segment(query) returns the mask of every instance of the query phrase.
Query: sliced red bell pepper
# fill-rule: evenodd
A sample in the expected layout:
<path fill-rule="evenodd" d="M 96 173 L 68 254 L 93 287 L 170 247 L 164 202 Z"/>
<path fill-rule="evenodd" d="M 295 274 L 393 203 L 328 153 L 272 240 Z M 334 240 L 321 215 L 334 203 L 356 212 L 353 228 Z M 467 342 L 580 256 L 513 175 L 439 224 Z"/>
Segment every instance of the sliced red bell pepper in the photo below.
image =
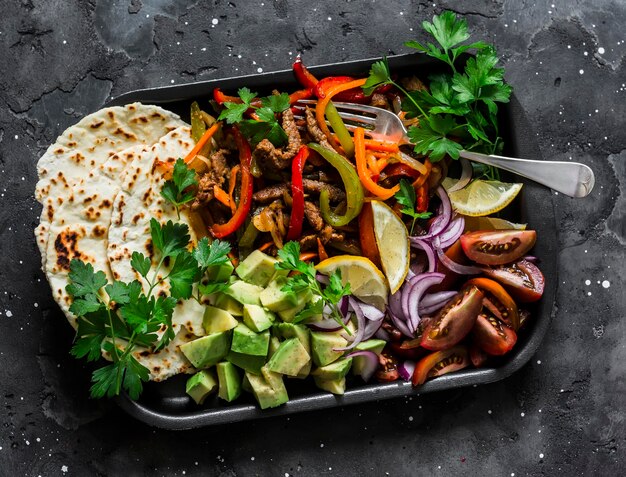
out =
<path fill-rule="evenodd" d="M 303 170 L 306 160 L 310 154 L 307 145 L 302 145 L 292 162 L 292 207 L 288 231 L 286 236 L 287 240 L 296 240 L 301 237 L 304 215 L 304 204 L 303 175 Z"/>
<path fill-rule="evenodd" d="M 329 89 L 339 84 L 347 83 L 355 80 L 355 78 L 347 76 L 336 76 L 334 77 L 326 77 L 319 81 L 314 87 L 313 92 L 319 99 L 323 99 Z M 356 87 L 346 91 L 342 91 L 334 96 L 335 101 L 345 102 L 360 103 L 362 104 L 369 103 L 371 99 L 371 95 L 365 95 L 361 87 Z M 384 85 L 377 88 L 374 92 L 377 93 L 386 93 L 393 85 Z"/>
<path fill-rule="evenodd" d="M 296 78 L 300 83 L 303 86 L 308 89 L 312 89 L 318 83 L 318 79 L 312 74 L 309 71 L 303 63 L 300 53 L 298 55 L 292 66 L 293 71 Z"/>
<path fill-rule="evenodd" d="M 416 188 L 416 197 L 417 195 L 416 208 L 417 212 L 422 213 L 428 211 L 429 202 L 428 185 L 426 183 Z"/>
<path fill-rule="evenodd" d="M 210 230 L 213 236 L 217 238 L 223 238 L 231 234 L 240 228 L 245 221 L 249 213 L 251 207 L 253 191 L 253 178 L 250 172 L 250 167 L 252 156 L 250 146 L 237 127 L 233 127 L 233 132 L 239 153 L 241 172 L 241 191 L 239 203 L 235 212 L 229 221 L 223 224 L 216 224 L 212 225 Z"/>
<path fill-rule="evenodd" d="M 371 260 L 376 266 L 380 267 L 380 256 L 374 233 L 373 213 L 372 211 L 371 204 L 365 203 L 358 218 L 359 226 L 359 235 L 361 247 L 363 255 Z"/>
<path fill-rule="evenodd" d="M 393 163 L 386 166 L 383 171 L 382 177 L 386 178 L 401 177 L 409 177 L 414 180 L 418 178 L 421 174 L 416 170 L 403 163 Z"/>

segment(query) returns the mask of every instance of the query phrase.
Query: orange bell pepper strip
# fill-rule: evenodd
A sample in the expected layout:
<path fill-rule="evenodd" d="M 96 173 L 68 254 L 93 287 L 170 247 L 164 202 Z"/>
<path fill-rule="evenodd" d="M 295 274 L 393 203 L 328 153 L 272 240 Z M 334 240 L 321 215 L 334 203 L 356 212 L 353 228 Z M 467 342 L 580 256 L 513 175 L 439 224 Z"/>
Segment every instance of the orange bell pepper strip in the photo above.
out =
<path fill-rule="evenodd" d="M 367 203 L 363 207 L 358 219 L 359 227 L 359 236 L 361 248 L 363 255 L 371 260 L 376 266 L 380 267 L 380 256 L 374 233 L 373 214 L 371 204 Z"/>
<path fill-rule="evenodd" d="M 240 165 L 236 165 L 231 169 L 229 181 L 229 187 L 228 194 L 230 201 L 231 212 L 234 214 L 236 210 L 236 204 L 234 198 L 234 190 L 236 185 L 236 181 L 237 175 L 240 169 Z"/>
<path fill-rule="evenodd" d="M 391 198 L 400 188 L 399 184 L 390 189 L 382 187 L 375 183 L 372 179 L 366 163 L 364 137 L 364 128 L 357 127 L 354 132 L 355 154 L 355 158 L 358 174 L 361 182 L 367 190 L 381 199 L 384 200 Z"/>
<path fill-rule="evenodd" d="M 393 153 L 399 152 L 399 147 L 397 143 L 394 143 L 385 141 L 381 141 L 369 139 L 365 139 L 365 146 L 368 150 L 384 152 Z"/>
<path fill-rule="evenodd" d="M 328 254 L 320 238 L 318 236 L 317 240 L 318 250 L 318 254 L 320 261 L 326 260 L 328 258 Z"/>
<path fill-rule="evenodd" d="M 220 202 L 227 207 L 231 208 L 231 203 L 230 198 L 226 192 L 220 187 L 216 185 L 214 187 L 214 197 Z"/>
<path fill-rule="evenodd" d="M 185 158 L 184 162 L 189 165 L 193 160 L 202 150 L 208 142 L 213 136 L 221 127 L 222 123 L 220 122 L 215 122 L 202 136 L 195 146 L 188 154 Z M 175 162 L 162 162 L 158 161 L 157 166 L 164 174 L 168 175 L 172 172 Z"/>
<path fill-rule="evenodd" d="M 340 147 L 341 145 L 339 141 L 330 131 L 326 124 L 325 115 L 326 108 L 333 96 L 339 93 L 356 87 L 360 87 L 364 85 L 367 79 L 361 79 L 342 84 L 339 84 L 328 89 L 324 98 L 320 99 L 317 103 L 316 110 L 316 118 L 318 125 L 330 142 L 333 147 Z"/>
<path fill-rule="evenodd" d="M 253 178 L 250 169 L 252 157 L 250 146 L 237 127 L 233 127 L 233 131 L 235 139 L 239 152 L 241 175 L 241 193 L 239 203 L 235 213 L 228 222 L 221 224 L 213 224 L 211 228 L 211 232 L 215 238 L 223 238 L 233 233 L 241 227 L 245 221 L 250 211 L 252 201 L 253 189 Z"/>

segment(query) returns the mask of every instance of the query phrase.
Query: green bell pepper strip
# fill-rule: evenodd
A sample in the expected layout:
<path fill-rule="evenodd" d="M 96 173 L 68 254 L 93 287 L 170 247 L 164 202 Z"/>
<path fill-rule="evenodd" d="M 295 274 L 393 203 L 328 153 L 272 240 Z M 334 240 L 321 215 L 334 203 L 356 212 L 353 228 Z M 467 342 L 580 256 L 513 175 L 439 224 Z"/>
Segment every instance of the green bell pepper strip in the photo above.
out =
<path fill-rule="evenodd" d="M 336 168 L 340 175 L 344 184 L 347 202 L 346 211 L 344 215 L 340 215 L 331 210 L 329 193 L 328 189 L 322 189 L 320 196 L 320 208 L 323 219 L 329 224 L 336 227 L 347 225 L 351 221 L 358 216 L 361 211 L 364 200 L 364 191 L 357 173 L 353 165 L 344 157 L 338 153 L 330 150 L 316 143 L 311 143 L 307 146 L 320 154 L 323 158 Z"/>
<path fill-rule="evenodd" d="M 195 100 L 191 105 L 191 131 L 193 140 L 197 143 L 206 131 L 206 126 L 202 116 L 202 112 L 199 107 L 198 103 Z"/>
<path fill-rule="evenodd" d="M 354 156 L 354 143 L 352 137 L 347 129 L 334 104 L 330 100 L 325 110 L 325 115 L 338 139 L 347 157 L 350 158 Z"/>

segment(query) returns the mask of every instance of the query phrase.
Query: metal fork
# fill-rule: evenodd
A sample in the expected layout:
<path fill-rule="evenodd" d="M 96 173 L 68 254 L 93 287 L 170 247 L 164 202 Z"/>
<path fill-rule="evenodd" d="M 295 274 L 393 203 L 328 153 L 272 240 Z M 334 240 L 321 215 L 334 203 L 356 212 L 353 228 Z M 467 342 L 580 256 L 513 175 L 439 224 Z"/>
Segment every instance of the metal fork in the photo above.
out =
<path fill-rule="evenodd" d="M 595 183 L 594 173 L 589 166 L 575 162 L 533 160 L 483 154 L 464 150 L 459 153 L 462 158 L 512 172 L 541 184 L 570 197 L 586 197 L 592 190 Z M 366 134 L 373 139 L 395 142 L 401 145 L 410 143 L 407 131 L 399 117 L 391 111 L 371 106 L 351 103 L 333 102 L 345 123 L 348 130 L 352 131 L 357 127 L 362 127 L 366 129 Z M 300 100 L 295 106 L 297 112 L 295 117 L 304 117 L 304 105 L 316 105 L 316 100 Z"/>

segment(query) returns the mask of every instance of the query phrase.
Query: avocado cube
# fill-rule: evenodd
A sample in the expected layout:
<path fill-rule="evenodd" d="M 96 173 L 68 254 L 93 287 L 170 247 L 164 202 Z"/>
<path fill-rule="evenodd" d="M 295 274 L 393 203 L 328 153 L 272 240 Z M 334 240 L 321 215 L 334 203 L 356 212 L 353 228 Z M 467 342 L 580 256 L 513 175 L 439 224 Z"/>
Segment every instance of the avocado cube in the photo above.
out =
<path fill-rule="evenodd" d="M 263 287 L 266 287 L 274 275 L 276 270 L 274 265 L 279 262 L 274 258 L 258 250 L 255 250 L 240 263 L 236 270 L 237 275 L 246 282 Z"/>
<path fill-rule="evenodd" d="M 376 339 L 369 339 L 358 344 L 354 349 L 356 351 L 372 351 L 378 355 L 380 355 L 386 343 L 384 340 Z M 353 358 L 352 373 L 357 376 L 361 376 L 367 359 L 365 356 L 356 356 Z"/>
<path fill-rule="evenodd" d="M 306 304 L 304 302 L 300 304 L 286 310 L 280 311 L 277 313 L 283 322 L 289 323 L 293 322 L 294 318 L 299 312 L 305 308 Z"/>
<path fill-rule="evenodd" d="M 279 348 L 281 343 L 278 337 L 274 336 L 271 336 L 270 339 L 268 355 L 268 359 L 270 359 L 276 352 Z"/>
<path fill-rule="evenodd" d="M 323 390 L 328 391 L 334 394 L 339 395 L 343 395 L 345 392 L 346 382 L 345 377 L 340 379 L 334 380 L 328 380 L 322 379 L 318 376 L 314 376 L 314 381 L 317 387 Z"/>
<path fill-rule="evenodd" d="M 275 315 L 271 312 L 258 305 L 243 304 L 243 321 L 249 328 L 258 333 L 270 328 L 275 320 Z"/>
<path fill-rule="evenodd" d="M 259 376 L 246 372 L 246 376 L 250 384 L 253 394 L 258 402 L 261 409 L 273 408 L 281 405 L 285 403 L 289 400 L 287 392 L 281 379 L 279 384 L 278 380 L 273 380 L 274 387 L 268 383 L 264 376 Z"/>
<path fill-rule="evenodd" d="M 308 353 L 301 343 L 297 338 L 292 338 L 283 342 L 275 354 L 271 357 L 266 366 L 270 371 L 291 376 L 297 376 L 305 365 L 310 362 L 310 357 Z"/>
<path fill-rule="evenodd" d="M 261 305 L 260 295 L 264 291 L 262 287 L 239 280 L 235 280 L 230 283 L 228 287 L 224 292 L 227 295 L 233 298 L 243 304 L 248 304 Z"/>
<path fill-rule="evenodd" d="M 186 383 L 186 392 L 198 405 L 202 404 L 208 395 L 209 395 L 217 388 L 218 384 L 215 378 L 215 373 L 211 370 L 201 370 L 189 378 Z"/>
<path fill-rule="evenodd" d="M 252 393 L 252 387 L 245 371 L 243 377 L 241 387 L 243 391 L 250 393 Z"/>
<path fill-rule="evenodd" d="M 207 277 L 210 281 L 215 282 L 223 282 L 227 280 L 233 274 L 234 268 L 230 260 L 220 265 L 210 267 L 207 271 Z"/>
<path fill-rule="evenodd" d="M 239 353 L 257 356 L 267 356 L 269 345 L 269 331 L 265 331 L 261 333 L 256 333 L 249 328 L 244 323 L 239 323 L 233 331 L 231 350 Z"/>
<path fill-rule="evenodd" d="M 341 336 L 339 332 L 311 332 L 311 346 L 313 362 L 319 367 L 325 366 L 337 360 L 343 355 L 344 351 L 335 351 L 336 348 L 345 348 L 349 342 Z"/>
<path fill-rule="evenodd" d="M 218 396 L 225 401 L 230 402 L 238 398 L 241 393 L 241 378 L 235 366 L 229 362 L 221 362 L 216 365 L 216 368 L 218 377 L 219 387 Z"/>
<path fill-rule="evenodd" d="M 230 313 L 220 308 L 206 305 L 203 320 L 203 327 L 207 334 L 210 334 L 222 332 L 230 330 L 237 326 L 238 322 Z"/>
<path fill-rule="evenodd" d="M 234 316 L 243 316 L 243 306 L 240 302 L 228 295 L 220 292 L 212 295 L 211 303 L 216 307 L 228 312 Z"/>
<path fill-rule="evenodd" d="M 307 302 L 311 296 L 311 292 L 307 290 L 301 293 L 297 294 L 290 291 L 283 291 L 282 288 L 287 282 L 287 278 L 282 275 L 271 281 L 267 287 L 260 293 L 260 299 L 263 306 L 274 312 L 284 311 L 295 307 Z"/>
<path fill-rule="evenodd" d="M 186 343 L 180 346 L 180 350 L 196 369 L 200 369 L 207 368 L 215 364 L 228 354 L 231 343 L 231 331 L 226 331 L 205 336 Z"/>
<path fill-rule="evenodd" d="M 297 338 L 301 343 L 306 351 L 310 354 L 310 330 L 306 326 L 297 324 L 285 323 L 279 323 L 274 325 L 273 329 L 278 336 L 286 339 L 293 338 Z"/>
<path fill-rule="evenodd" d="M 342 358 L 334 362 L 325 366 L 316 369 L 310 374 L 318 377 L 321 379 L 328 380 L 338 380 L 345 377 L 349 371 L 353 362 L 352 358 Z"/>
<path fill-rule="evenodd" d="M 259 375 L 261 374 L 261 369 L 264 365 L 266 361 L 266 356 L 254 356 L 231 351 L 226 355 L 226 360 L 247 372 Z"/>

